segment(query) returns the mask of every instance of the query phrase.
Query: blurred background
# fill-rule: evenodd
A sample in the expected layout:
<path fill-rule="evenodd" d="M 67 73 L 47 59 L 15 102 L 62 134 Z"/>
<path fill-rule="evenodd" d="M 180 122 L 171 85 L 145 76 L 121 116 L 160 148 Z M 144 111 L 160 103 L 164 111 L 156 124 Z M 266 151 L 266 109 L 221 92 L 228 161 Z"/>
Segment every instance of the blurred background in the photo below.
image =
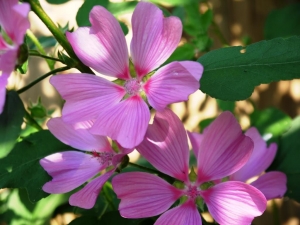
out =
<path fill-rule="evenodd" d="M 180 45 L 189 50 L 187 57 L 196 59 L 208 51 L 226 46 L 233 46 L 246 45 L 266 39 L 270 39 L 282 36 L 300 35 L 300 1 L 294 0 L 219 0 L 199 1 L 197 9 L 200 13 L 207 27 L 200 32 L 195 31 L 192 21 L 193 15 L 182 16 L 189 6 L 182 7 L 178 5 L 174 6 L 167 1 L 154 0 L 166 10 L 165 14 L 172 14 L 187 19 L 186 25 Z M 230 103 L 234 110 L 243 128 L 247 129 L 250 125 L 250 115 L 254 109 L 263 110 L 270 107 L 276 107 L 293 118 L 300 114 L 300 80 L 274 82 L 270 84 L 263 84 L 257 87 L 249 100 Z M 177 103 L 170 106 L 173 110 L 182 120 L 189 131 L 201 131 L 200 121 L 214 117 L 220 113 L 220 104 L 214 99 L 207 96 L 199 90 L 190 97 L 188 102 Z M 260 225 L 300 225 L 300 204 L 287 198 L 268 202 L 268 208 L 264 215 L 254 220 L 253 224 Z M 59 25 L 68 29 L 77 28 L 80 18 L 76 17 L 78 9 L 83 6 L 84 0 L 67 0 L 62 4 L 49 4 L 60 1 L 50 0 L 40 0 L 41 4 L 50 17 Z M 22 100 L 28 105 L 32 102 L 37 102 L 37 96 L 41 96 L 41 101 L 47 110 L 53 111 L 52 117 L 60 116 L 60 110 L 63 102 L 59 95 L 49 83 L 49 79 L 45 79 L 21 95 Z M 10 78 L 10 88 L 19 89 L 50 70 L 44 59 L 31 57 L 29 61 L 28 72 L 24 74 L 16 74 Z M 31 23 L 31 30 L 46 48 L 47 52 L 51 55 L 60 49 L 48 30 L 35 14 L 31 12 L 29 16 Z M 67 224 L 76 216 L 71 213 L 58 213 L 51 219 L 51 224 Z M 130 43 L 131 37 L 130 21 L 132 12 L 125 10 L 117 15 L 118 19 L 128 27 L 127 42 Z M 203 41 L 195 43 L 193 37 Z M 98 2 L 94 0 L 85 0 L 85 2 Z M 112 3 L 125 1 L 111 0 Z M 0 219 L 0 224 L 7 224 Z M 58 63 L 54 67 L 63 66 Z M 138 155 L 132 155 L 133 160 Z"/>

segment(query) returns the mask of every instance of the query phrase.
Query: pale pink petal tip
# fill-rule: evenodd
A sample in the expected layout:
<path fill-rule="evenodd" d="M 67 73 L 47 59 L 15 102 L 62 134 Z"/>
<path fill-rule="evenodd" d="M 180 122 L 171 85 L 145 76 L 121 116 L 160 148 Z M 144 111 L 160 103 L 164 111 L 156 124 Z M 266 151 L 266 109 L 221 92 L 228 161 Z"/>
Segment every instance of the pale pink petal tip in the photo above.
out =
<path fill-rule="evenodd" d="M 199 81 L 191 74 L 189 69 L 186 68 L 184 62 L 172 62 L 162 67 L 156 71 L 154 75 L 144 84 L 143 88 L 147 96 L 148 101 L 150 105 L 154 108 L 159 111 L 163 110 L 167 105 L 173 103 L 188 100 L 189 95 L 193 93 L 199 89 L 200 85 Z M 189 64 L 194 62 L 185 62 Z"/>
<path fill-rule="evenodd" d="M 212 216 L 219 224 L 242 225 L 249 225 L 255 217 L 259 216 L 265 211 L 266 207 L 267 201 L 265 197 L 259 190 L 252 186 L 238 181 L 228 181 L 217 185 L 202 192 L 202 196 L 207 205 L 209 211 Z"/>
<path fill-rule="evenodd" d="M 168 183 L 164 180 L 155 175 L 142 172 L 130 172 L 128 173 L 123 173 L 116 176 L 112 179 L 113 188 L 119 199 L 121 199 L 121 202 L 119 206 L 119 210 L 121 215 L 126 218 L 142 218 L 154 216 L 158 215 L 164 212 L 182 195 L 182 191 L 176 188 Z"/>
<path fill-rule="evenodd" d="M 127 47 L 124 35 L 118 22 L 112 14 L 103 7 L 99 6 L 95 6 L 90 13 L 90 21 L 92 25 L 91 29 L 87 27 L 78 28 L 74 33 L 67 33 L 67 37 L 75 52 L 82 62 L 102 74 L 123 79 L 130 79 L 128 65 L 129 60 Z"/>
<path fill-rule="evenodd" d="M 221 179 L 232 174 L 244 166 L 252 154 L 253 144 L 251 138 L 247 137 L 243 134 L 240 126 L 231 112 L 223 112 L 209 125 L 203 134 L 203 138 L 200 145 L 200 149 L 198 155 L 198 183 Z"/>
<path fill-rule="evenodd" d="M 71 151 L 65 151 L 67 152 L 56 153 L 48 156 L 40 160 L 40 164 L 47 172 L 53 179 L 45 184 L 43 187 L 43 191 L 50 193 L 63 193 L 68 192 L 72 190 L 81 185 L 89 179 L 96 175 L 102 168 L 102 166 L 99 162 L 97 158 L 93 157 L 92 156 L 81 152 Z"/>
<path fill-rule="evenodd" d="M 133 37 L 131 43 L 131 51 L 132 59 L 139 77 L 142 77 L 159 66 L 168 59 L 168 58 L 177 47 L 182 35 L 182 25 L 180 19 L 176 17 L 172 17 L 164 18 L 162 11 L 158 7 L 153 4 L 145 2 L 140 2 L 137 6 L 132 17 L 132 21 Z"/>
<path fill-rule="evenodd" d="M 161 215 L 155 223 L 155 225 L 165 225 L 169 224 L 180 225 L 201 225 L 202 223 L 200 215 L 196 206 L 194 202 L 192 201 L 187 201 L 187 202 L 183 204 L 173 208 Z"/>
<path fill-rule="evenodd" d="M 142 143 L 138 146 L 136 148 L 141 154 L 144 157 L 156 168 L 160 171 L 171 176 L 176 178 L 182 181 L 188 181 L 189 165 L 189 152 L 187 139 L 187 135 L 183 125 L 180 119 L 169 109 L 165 109 L 164 111 L 156 113 L 153 124 L 149 126 L 144 139 Z"/>
<path fill-rule="evenodd" d="M 265 173 L 256 180 L 250 184 L 252 185 L 261 191 L 265 196 L 267 200 L 278 198 L 282 198 L 286 192 L 287 190 L 287 178 L 285 174 L 281 172 L 275 171 Z"/>
<path fill-rule="evenodd" d="M 191 143 L 193 151 L 196 157 L 197 158 L 200 147 L 201 142 L 203 138 L 203 134 L 201 134 L 194 132 L 188 132 L 190 131 L 187 132 Z"/>
<path fill-rule="evenodd" d="M 199 81 L 202 76 L 204 68 L 203 67 L 199 62 L 191 61 L 180 61 L 179 63 L 186 68 L 193 77 L 198 81 Z"/>

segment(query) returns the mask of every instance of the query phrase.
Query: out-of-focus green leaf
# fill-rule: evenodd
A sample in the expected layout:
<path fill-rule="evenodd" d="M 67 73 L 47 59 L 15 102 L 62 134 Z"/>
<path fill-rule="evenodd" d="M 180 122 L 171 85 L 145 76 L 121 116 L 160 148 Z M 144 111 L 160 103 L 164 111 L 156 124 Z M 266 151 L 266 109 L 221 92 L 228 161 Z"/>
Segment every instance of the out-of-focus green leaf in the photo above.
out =
<path fill-rule="evenodd" d="M 27 193 L 25 189 L 12 189 L 5 204 L 6 209 L 9 213 L 13 212 L 13 216 L 6 216 L 6 212 L 0 216 L 4 219 L 0 222 L 5 222 L 5 224 L 15 225 L 24 224 L 31 224 L 40 225 L 49 224 L 52 215 L 55 209 L 60 205 L 68 201 L 69 195 L 64 195 L 60 194 L 56 195 L 51 195 L 35 204 L 31 203 L 28 199 Z"/>
<path fill-rule="evenodd" d="M 267 41 L 263 41 L 252 44 L 244 48 L 242 46 L 236 47 L 228 47 L 212 51 L 199 58 L 198 60 L 204 67 L 204 72 L 201 81 L 201 90 L 211 96 L 223 100 L 234 101 L 246 99 L 252 94 L 254 87 L 263 83 L 269 83 L 281 80 L 288 80 L 300 78 L 300 37 L 290 37 L 292 38 L 284 39 L 280 38 Z"/>
<path fill-rule="evenodd" d="M 118 16 L 124 14 L 124 13 L 128 13 L 133 12 L 138 2 L 136 1 L 131 1 L 129 2 L 123 2 L 113 3 L 109 2 L 107 8 L 114 16 Z"/>
<path fill-rule="evenodd" d="M 215 119 L 216 118 L 209 118 L 202 120 L 199 124 L 200 132 L 202 133 L 206 127 L 210 125 Z"/>
<path fill-rule="evenodd" d="M 235 108 L 235 102 L 233 101 L 225 101 L 217 99 L 217 103 L 219 108 L 223 111 L 229 111 L 233 112 Z"/>
<path fill-rule="evenodd" d="M 73 149 L 73 148 L 66 145 L 57 140 L 48 130 L 44 130 L 39 132 L 34 133 L 27 137 L 22 140 L 21 142 L 17 143 L 13 149 L 8 156 L 0 160 L 0 188 L 26 188 L 30 199 L 33 202 L 39 201 L 40 199 L 45 197 L 49 195 L 42 190 L 42 186 L 48 181 L 52 179 L 40 165 L 38 161 L 48 155 L 52 154 L 56 152 Z"/>
<path fill-rule="evenodd" d="M 172 54 L 169 58 L 164 64 L 171 63 L 169 62 L 177 61 L 192 60 L 194 56 L 194 49 L 193 45 L 187 43 L 177 48 Z"/>
<path fill-rule="evenodd" d="M 271 39 L 279 37 L 287 37 L 295 35 L 300 35 L 300 31 L 299 27 L 300 21 L 300 3 L 294 3 L 296 4 L 291 4 L 281 9 L 273 10 L 275 11 L 270 12 L 266 20 L 264 30 L 264 35 L 266 39 Z"/>
<path fill-rule="evenodd" d="M 98 225 L 99 223 L 99 219 L 98 221 L 97 216 L 83 216 L 79 217 L 70 222 L 68 225 L 81 225 L 85 224 L 92 225 Z"/>
<path fill-rule="evenodd" d="M 171 6 L 184 5 L 189 4 L 195 2 L 199 2 L 199 0 L 149 0 L 152 2 L 158 4 L 166 5 Z"/>
<path fill-rule="evenodd" d="M 48 3 L 53 4 L 63 4 L 69 1 L 70 0 L 46 0 Z"/>
<path fill-rule="evenodd" d="M 6 99 L 4 108 L 2 114 L 0 114 L 0 158 L 6 156 L 13 147 L 18 137 L 21 132 L 21 126 L 23 122 L 23 117 L 25 113 L 25 110 L 22 102 L 18 94 L 14 91 L 9 91 L 6 95 Z"/>
<path fill-rule="evenodd" d="M 124 34 L 125 35 L 127 35 L 129 31 L 127 25 L 124 23 L 119 21 L 119 23 L 121 27 Z"/>
<path fill-rule="evenodd" d="M 43 48 L 47 48 L 55 46 L 57 44 L 57 40 L 52 36 L 40 36 L 42 37 L 38 37 L 38 39 L 40 43 L 43 47 Z M 32 50 L 36 49 L 36 47 L 34 43 L 28 38 L 27 44 L 28 42 L 28 48 L 30 49 L 34 49 Z"/>
<path fill-rule="evenodd" d="M 287 184 L 288 190 L 287 188 L 286 196 L 294 199 L 300 202 L 300 171 L 299 163 L 300 155 L 300 115 L 292 121 L 291 128 L 284 134 L 282 136 L 279 143 L 278 150 L 276 157 L 269 169 L 270 170 L 276 170 L 284 172 L 287 176 Z"/>
<path fill-rule="evenodd" d="M 264 136 L 268 139 L 271 138 L 270 140 L 271 142 L 276 140 L 276 139 L 290 128 L 292 120 L 290 117 L 278 109 L 274 108 L 269 108 L 262 111 L 255 110 L 250 116 L 251 124 L 251 126 L 255 126 L 263 136 Z"/>
<path fill-rule="evenodd" d="M 100 222 L 99 220 L 99 224 L 104 225 L 118 224 L 127 225 L 137 225 L 144 219 L 128 219 L 121 217 L 119 211 L 113 211 L 106 213 L 102 216 Z"/>

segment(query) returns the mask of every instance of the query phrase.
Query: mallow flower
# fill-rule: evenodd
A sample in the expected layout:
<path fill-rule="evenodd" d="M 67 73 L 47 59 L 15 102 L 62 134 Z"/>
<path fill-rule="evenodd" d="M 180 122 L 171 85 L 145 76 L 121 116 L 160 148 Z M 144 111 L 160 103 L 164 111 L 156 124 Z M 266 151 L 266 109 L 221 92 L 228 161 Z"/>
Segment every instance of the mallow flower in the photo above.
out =
<path fill-rule="evenodd" d="M 95 6 L 91 11 L 89 17 L 92 27 L 81 27 L 74 32 L 65 34 L 76 54 L 84 64 L 104 75 L 118 78 L 117 82 L 111 82 L 104 78 L 87 74 L 70 74 L 53 76 L 50 81 L 66 101 L 62 111 L 63 120 L 69 123 L 75 123 L 87 120 L 96 120 L 90 130 L 94 134 L 108 136 L 126 148 L 133 148 L 143 140 L 150 118 L 150 113 L 147 103 L 157 110 L 162 111 L 168 104 L 187 100 L 189 95 L 200 88 L 199 80 L 204 69 L 200 63 L 191 61 L 173 62 L 163 66 L 155 71 L 154 70 L 163 64 L 177 47 L 180 41 L 182 32 L 182 25 L 180 19 L 173 16 L 164 19 L 162 11 L 153 4 L 146 2 L 139 2 L 132 16 L 132 24 L 133 36 L 130 48 L 132 57 L 129 59 L 127 46 L 123 32 L 118 22 L 111 13 L 101 6 Z"/>
<path fill-rule="evenodd" d="M 14 69 L 17 63 L 19 47 L 23 42 L 24 36 L 27 29 L 31 26 L 27 17 L 30 9 L 29 4 L 25 3 L 19 4 L 17 0 L 0 0 L 0 114 L 2 113 L 5 102 L 5 98 L 6 88 L 7 82 L 10 75 Z"/>
<path fill-rule="evenodd" d="M 268 146 L 255 127 L 250 127 L 244 134 L 249 137 L 253 140 L 254 144 L 254 148 L 250 158 L 246 164 L 240 169 L 228 177 L 223 179 L 224 180 L 247 182 L 261 191 L 265 196 L 267 200 L 283 197 L 287 189 L 286 182 L 287 184 L 287 178 L 285 174 L 281 172 L 277 171 L 272 171 L 264 173 L 265 171 L 270 165 L 274 159 L 277 151 L 277 143 L 272 143 Z M 194 151 L 198 151 L 200 147 L 200 144 L 203 138 L 203 134 L 195 133 L 188 133 L 193 147 Z"/>
<path fill-rule="evenodd" d="M 253 145 L 252 140 L 243 134 L 241 128 L 234 117 L 230 112 L 224 112 L 211 124 L 203 136 L 202 141 L 196 155 L 198 163 L 196 173 L 192 169 L 189 175 L 189 150 L 186 132 L 180 120 L 172 111 L 166 109 L 161 112 L 157 112 L 152 125 L 149 125 L 144 139 L 137 149 L 156 169 L 178 180 L 172 185 L 156 175 L 143 172 L 130 172 L 117 175 L 112 180 L 113 189 L 121 200 L 119 207 L 120 214 L 127 218 L 137 218 L 150 217 L 162 214 L 156 221 L 154 225 L 201 225 L 202 221 L 198 209 L 202 207 L 204 202 L 215 221 L 223 225 L 249 225 L 254 218 L 262 214 L 266 208 L 266 197 L 256 188 L 241 181 L 229 181 L 217 184 L 210 182 L 233 174 L 245 165 L 251 156 Z M 170 209 L 174 203 L 178 206 Z M 179 199 L 179 203 L 175 203 Z"/>
<path fill-rule="evenodd" d="M 120 148 L 120 152 L 116 153 L 112 148 L 107 138 L 103 136 L 94 135 L 90 134 L 86 128 L 90 127 L 90 122 L 79 123 L 75 125 L 64 123 L 61 118 L 52 118 L 47 124 L 49 129 L 56 138 L 68 145 L 82 151 L 68 150 L 61 152 L 52 154 L 40 160 L 40 164 L 53 179 L 45 184 L 42 188 L 45 192 L 55 194 L 68 192 L 80 186 L 86 182 L 89 181 L 81 190 L 71 195 L 69 201 L 70 205 L 77 206 L 82 208 L 89 209 L 93 207 L 102 188 L 105 183 L 115 171 L 125 155 L 132 151 L 132 150 Z M 100 176 L 95 176 L 104 171 Z"/>

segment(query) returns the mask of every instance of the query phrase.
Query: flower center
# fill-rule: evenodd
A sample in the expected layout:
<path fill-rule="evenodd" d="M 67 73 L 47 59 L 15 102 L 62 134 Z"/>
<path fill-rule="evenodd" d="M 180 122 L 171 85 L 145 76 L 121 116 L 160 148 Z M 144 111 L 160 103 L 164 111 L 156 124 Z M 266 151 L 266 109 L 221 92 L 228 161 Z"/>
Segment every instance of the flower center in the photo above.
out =
<path fill-rule="evenodd" d="M 99 152 L 93 151 L 92 153 L 93 157 L 99 158 L 98 159 L 98 161 L 102 164 L 106 164 L 107 162 L 107 166 L 113 165 L 112 164 L 112 159 L 114 155 L 115 154 L 108 152 Z"/>
<path fill-rule="evenodd" d="M 132 79 L 126 81 L 124 85 L 125 91 L 126 91 L 128 95 L 132 96 L 137 95 L 140 91 L 141 93 L 141 84 L 136 78 L 132 78 Z"/>
<path fill-rule="evenodd" d="M 197 187 L 198 186 L 189 185 L 187 188 L 186 194 L 189 198 L 194 199 L 196 199 L 199 195 L 200 197 L 200 192 Z"/>

